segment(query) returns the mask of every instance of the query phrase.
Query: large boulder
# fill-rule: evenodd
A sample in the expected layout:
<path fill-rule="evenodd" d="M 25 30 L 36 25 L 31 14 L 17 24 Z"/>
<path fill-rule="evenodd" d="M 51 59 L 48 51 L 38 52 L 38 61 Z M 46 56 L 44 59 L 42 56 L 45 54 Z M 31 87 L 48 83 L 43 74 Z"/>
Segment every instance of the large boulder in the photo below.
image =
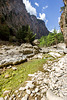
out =
<path fill-rule="evenodd" d="M 25 48 L 27 49 L 23 49 L 23 53 L 24 55 L 33 53 L 33 49 L 29 48 Z"/>
<path fill-rule="evenodd" d="M 33 46 L 29 43 L 23 43 L 23 45 L 22 43 L 20 47 L 23 48 L 33 48 Z"/>
<path fill-rule="evenodd" d="M 48 100 L 63 100 L 63 98 L 56 96 L 58 95 L 54 95 L 54 93 L 50 90 L 48 90 L 46 94 Z"/>
<path fill-rule="evenodd" d="M 38 46 L 40 43 L 38 39 L 37 39 L 33 41 L 33 45 Z"/>

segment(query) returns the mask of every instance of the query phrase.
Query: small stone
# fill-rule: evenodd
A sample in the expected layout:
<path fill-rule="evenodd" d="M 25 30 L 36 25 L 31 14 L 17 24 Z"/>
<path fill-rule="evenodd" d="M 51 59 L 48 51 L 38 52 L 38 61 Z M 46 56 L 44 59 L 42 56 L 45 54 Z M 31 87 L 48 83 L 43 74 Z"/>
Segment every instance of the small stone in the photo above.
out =
<path fill-rule="evenodd" d="M 7 67 L 9 69 L 13 66 L 9 65 L 11 66 Z"/>
<path fill-rule="evenodd" d="M 16 90 L 15 93 L 18 93 L 18 90 Z"/>
<path fill-rule="evenodd" d="M 6 77 L 4 78 L 9 78 L 11 76 L 8 74 L 4 76 Z"/>
<path fill-rule="evenodd" d="M 7 91 L 4 91 L 3 95 L 6 96 L 4 95 L 10 94 L 10 90 L 5 90 Z"/>
<path fill-rule="evenodd" d="M 9 100 L 13 100 L 12 96 L 11 98 L 10 96 Z"/>
<path fill-rule="evenodd" d="M 27 94 L 20 100 L 28 100 L 28 94 Z"/>
<path fill-rule="evenodd" d="M 21 96 L 22 95 L 18 95 L 19 99 Z"/>
<path fill-rule="evenodd" d="M 46 89 L 47 88 L 43 89 L 42 88 L 41 93 L 44 93 L 48 90 Z"/>
<path fill-rule="evenodd" d="M 36 96 L 35 99 L 36 100 L 38 100 Z"/>
<path fill-rule="evenodd" d="M 12 97 L 13 98 L 17 95 L 13 94 Z"/>
<path fill-rule="evenodd" d="M 37 88 L 35 88 L 35 92 L 38 92 L 40 90 Z"/>
<path fill-rule="evenodd" d="M 20 86 L 19 91 L 24 91 L 25 89 L 25 87 L 21 87 Z"/>
<path fill-rule="evenodd" d="M 4 99 L 7 100 L 8 100 L 8 96 L 5 96 Z"/>
<path fill-rule="evenodd" d="M 18 69 L 16 67 L 12 67 L 12 68 L 14 71 Z"/>
<path fill-rule="evenodd" d="M 35 92 L 33 89 L 32 93 L 34 94 Z"/>
<path fill-rule="evenodd" d="M 31 93 L 31 97 L 35 96 L 33 95 L 35 94 Z"/>
<path fill-rule="evenodd" d="M 25 85 L 30 88 L 34 88 L 34 84 L 33 86 L 32 82 L 29 82 Z"/>
<path fill-rule="evenodd" d="M 64 54 L 67 54 L 67 48 L 64 49 Z"/>
<path fill-rule="evenodd" d="M 30 90 L 26 90 L 26 93 L 29 94 L 32 92 Z"/>
<path fill-rule="evenodd" d="M 45 96 L 44 96 L 40 99 L 42 100 L 46 100 Z"/>

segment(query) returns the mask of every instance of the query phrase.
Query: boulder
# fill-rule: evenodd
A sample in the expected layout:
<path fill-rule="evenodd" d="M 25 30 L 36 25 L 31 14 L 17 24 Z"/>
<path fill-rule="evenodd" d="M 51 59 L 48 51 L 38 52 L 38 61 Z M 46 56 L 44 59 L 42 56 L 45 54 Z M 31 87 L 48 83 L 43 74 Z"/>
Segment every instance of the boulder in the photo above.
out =
<path fill-rule="evenodd" d="M 38 39 L 37 39 L 33 41 L 33 45 L 38 46 L 40 43 Z"/>
<path fill-rule="evenodd" d="M 45 53 L 49 53 L 49 49 L 47 48 L 41 48 L 43 49 L 39 50 L 41 54 L 42 53 L 45 54 Z"/>
<path fill-rule="evenodd" d="M 24 55 L 33 53 L 33 49 L 27 48 L 25 49 L 23 49 L 23 53 Z"/>
<path fill-rule="evenodd" d="M 64 54 L 67 54 L 67 48 L 64 49 Z"/>
<path fill-rule="evenodd" d="M 63 98 L 59 97 L 56 95 L 49 89 L 46 94 L 48 100 L 63 100 Z"/>
<path fill-rule="evenodd" d="M 22 43 L 20 47 L 25 48 L 33 48 L 33 46 L 31 44 L 27 43 L 23 43 L 23 45 Z"/>

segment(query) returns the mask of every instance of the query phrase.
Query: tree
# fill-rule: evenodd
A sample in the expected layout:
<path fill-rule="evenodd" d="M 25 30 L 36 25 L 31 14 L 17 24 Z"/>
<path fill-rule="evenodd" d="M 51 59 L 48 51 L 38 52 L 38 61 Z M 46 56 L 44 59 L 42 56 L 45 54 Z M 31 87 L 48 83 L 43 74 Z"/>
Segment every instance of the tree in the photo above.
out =
<path fill-rule="evenodd" d="M 23 27 L 19 29 L 16 36 L 19 42 L 30 42 L 31 43 L 35 38 L 35 36 L 31 30 L 29 25 L 25 25 L 27 26 L 21 26 Z"/>

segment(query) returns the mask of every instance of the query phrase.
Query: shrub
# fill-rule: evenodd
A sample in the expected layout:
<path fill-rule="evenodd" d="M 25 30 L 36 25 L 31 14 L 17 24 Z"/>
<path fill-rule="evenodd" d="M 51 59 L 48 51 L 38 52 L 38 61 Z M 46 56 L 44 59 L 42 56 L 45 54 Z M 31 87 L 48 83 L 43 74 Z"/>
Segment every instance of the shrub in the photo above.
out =
<path fill-rule="evenodd" d="M 10 32 L 8 26 L 4 25 L 0 25 L 0 39 L 5 40 L 9 40 Z"/>
<path fill-rule="evenodd" d="M 61 33 L 57 33 L 57 31 L 55 29 L 53 33 L 49 33 L 49 35 L 47 36 L 42 36 L 40 40 L 39 38 L 40 44 L 41 47 L 45 46 L 49 46 L 54 45 L 56 44 L 64 41 L 63 34 Z"/>
<path fill-rule="evenodd" d="M 35 34 L 34 36 L 32 30 L 31 32 L 30 26 L 26 25 L 28 26 L 21 26 L 23 27 L 19 29 L 16 35 L 16 39 L 17 38 L 19 42 L 30 42 L 31 43 L 35 38 Z"/>

